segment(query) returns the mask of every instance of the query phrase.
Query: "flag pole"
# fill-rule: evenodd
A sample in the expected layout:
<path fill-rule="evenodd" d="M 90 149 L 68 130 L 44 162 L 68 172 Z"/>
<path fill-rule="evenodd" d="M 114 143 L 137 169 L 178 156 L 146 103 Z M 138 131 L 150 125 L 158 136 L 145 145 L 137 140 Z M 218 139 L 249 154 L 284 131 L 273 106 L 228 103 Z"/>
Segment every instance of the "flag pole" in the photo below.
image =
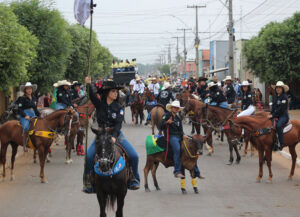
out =
<path fill-rule="evenodd" d="M 91 62 L 92 44 L 93 23 L 93 10 L 96 5 L 95 6 L 93 0 L 91 0 L 90 5 L 90 27 L 89 44 L 88 62 L 87 76 L 89 77 L 90 75 Z M 86 85 L 87 95 L 87 100 L 88 98 L 86 105 L 86 119 L 85 123 L 86 127 L 86 131 L 85 148 L 85 154 L 84 167 L 84 171 L 86 171 L 87 154 L 88 140 L 88 132 L 89 122 L 88 118 L 89 106 L 89 90 L 90 86 L 88 85 Z"/>

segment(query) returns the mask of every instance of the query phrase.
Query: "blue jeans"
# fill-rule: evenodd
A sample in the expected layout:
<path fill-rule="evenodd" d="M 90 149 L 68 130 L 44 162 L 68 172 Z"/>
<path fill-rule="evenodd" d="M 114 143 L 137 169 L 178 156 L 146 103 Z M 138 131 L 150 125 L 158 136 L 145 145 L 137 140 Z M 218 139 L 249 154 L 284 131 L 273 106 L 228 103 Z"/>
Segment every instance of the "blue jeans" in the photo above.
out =
<path fill-rule="evenodd" d="M 200 175 L 200 171 L 197 165 L 197 163 L 194 169 L 195 175 L 196 177 Z"/>
<path fill-rule="evenodd" d="M 228 103 L 227 102 L 223 102 L 218 105 L 218 106 L 222 108 L 228 108 Z M 217 103 L 215 102 L 213 102 L 209 105 L 216 106 L 217 106 Z"/>
<path fill-rule="evenodd" d="M 181 173 L 181 163 L 180 154 L 181 144 L 180 146 L 181 138 L 178 136 L 174 136 L 170 135 L 169 142 L 172 148 L 173 153 L 174 169 L 174 173 Z"/>
<path fill-rule="evenodd" d="M 289 120 L 289 116 L 287 114 L 285 115 L 284 115 L 280 117 L 279 118 L 276 125 L 276 130 L 277 132 L 280 145 L 283 146 L 284 144 L 284 138 L 283 129 L 285 125 L 286 124 L 287 124 Z"/>
<path fill-rule="evenodd" d="M 62 103 L 57 103 L 56 106 L 56 110 L 62 110 L 68 108 L 68 106 L 66 104 Z M 79 113 L 76 111 L 77 118 L 79 118 Z M 79 126 L 78 131 L 82 130 L 81 126 L 80 128 Z"/>
<path fill-rule="evenodd" d="M 26 120 L 25 117 L 21 117 L 20 120 L 20 122 L 22 126 L 22 128 L 24 132 L 28 132 L 29 130 L 30 120 Z M 30 117 L 31 118 L 36 117 L 36 115 L 34 111 L 35 110 L 28 109 L 26 110 L 24 110 L 25 115 Z"/>
<path fill-rule="evenodd" d="M 136 180 L 132 185 L 139 185 L 140 180 L 140 176 L 138 170 L 138 166 L 139 158 L 137 153 L 133 147 L 128 141 L 125 137 L 122 131 L 117 139 L 117 142 L 123 147 L 129 156 L 130 159 L 129 163 L 131 167 Z M 93 168 L 94 164 L 94 160 L 96 152 L 96 149 L 95 138 L 87 150 L 87 158 L 85 174 L 89 174 Z"/>

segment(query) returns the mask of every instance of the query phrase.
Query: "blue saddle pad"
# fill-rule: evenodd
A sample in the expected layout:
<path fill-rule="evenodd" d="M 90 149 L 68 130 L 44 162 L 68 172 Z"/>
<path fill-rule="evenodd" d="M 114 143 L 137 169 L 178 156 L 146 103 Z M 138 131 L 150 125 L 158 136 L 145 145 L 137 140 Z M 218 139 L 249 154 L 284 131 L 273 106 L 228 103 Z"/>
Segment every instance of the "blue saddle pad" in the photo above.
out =
<path fill-rule="evenodd" d="M 122 171 L 125 167 L 125 161 L 123 157 L 121 156 L 115 165 L 112 169 L 106 172 L 101 172 L 103 171 L 99 170 L 99 164 L 98 160 L 94 166 L 94 170 L 97 175 L 102 176 L 112 176 L 116 175 Z"/>

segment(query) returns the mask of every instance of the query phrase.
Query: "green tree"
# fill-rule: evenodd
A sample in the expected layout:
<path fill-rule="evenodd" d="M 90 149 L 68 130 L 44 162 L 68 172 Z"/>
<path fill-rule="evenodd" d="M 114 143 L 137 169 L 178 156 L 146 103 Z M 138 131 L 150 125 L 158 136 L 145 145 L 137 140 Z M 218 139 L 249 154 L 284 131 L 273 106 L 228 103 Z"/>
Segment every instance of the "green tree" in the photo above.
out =
<path fill-rule="evenodd" d="M 69 60 L 66 72 L 66 78 L 72 80 L 84 81 L 83 80 L 87 73 L 88 62 L 89 46 L 89 35 L 90 29 L 84 28 L 79 25 L 73 25 L 68 28 L 68 31 L 72 37 L 72 51 Z M 92 40 L 92 44 L 91 63 L 90 73 L 93 77 L 102 76 L 110 72 L 110 67 L 112 60 L 112 56 L 108 50 L 100 45 L 95 32 L 93 32 Z"/>
<path fill-rule="evenodd" d="M 164 74 L 170 74 L 170 66 L 167 64 L 165 64 L 159 67 L 159 71 Z"/>
<path fill-rule="evenodd" d="M 244 49 L 245 55 L 247 59 L 247 67 L 253 71 L 262 81 L 269 82 L 274 82 L 280 80 L 289 83 L 293 83 L 293 81 L 300 79 L 300 29 L 300 13 L 295 13 L 292 17 L 280 23 L 270 23 L 263 28 L 261 30 L 257 36 L 246 42 Z"/>
<path fill-rule="evenodd" d="M 39 85 L 39 90 L 42 92 L 47 92 L 57 80 L 62 79 L 65 74 L 67 63 L 71 50 L 71 37 L 67 31 L 68 24 L 57 10 L 52 9 L 50 4 L 40 0 L 25 0 L 17 2 L 12 2 L 11 7 L 19 19 L 19 22 L 35 35 L 39 40 L 39 45 L 37 48 L 37 57 L 30 66 L 29 70 L 30 72 L 30 80 Z"/>
<path fill-rule="evenodd" d="M 20 82 L 24 81 L 28 78 L 27 73 L 27 69 L 28 67 L 36 56 L 36 51 L 35 49 L 38 44 L 38 39 L 34 36 L 23 26 L 19 24 L 17 18 L 10 8 L 3 4 L 0 4 L 0 84 L 1 82 L 0 90 L 8 92 L 8 86 L 18 86 Z"/>

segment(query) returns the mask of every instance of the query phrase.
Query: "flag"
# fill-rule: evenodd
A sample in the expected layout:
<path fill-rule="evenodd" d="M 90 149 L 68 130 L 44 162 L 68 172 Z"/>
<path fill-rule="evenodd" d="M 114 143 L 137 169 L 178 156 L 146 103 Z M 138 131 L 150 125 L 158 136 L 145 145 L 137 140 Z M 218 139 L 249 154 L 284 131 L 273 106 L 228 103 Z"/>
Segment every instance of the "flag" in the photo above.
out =
<path fill-rule="evenodd" d="M 79 24 L 83 26 L 88 18 L 89 18 L 90 14 L 90 6 L 91 0 L 75 0 L 74 3 L 74 14 L 75 18 L 79 23 Z"/>

